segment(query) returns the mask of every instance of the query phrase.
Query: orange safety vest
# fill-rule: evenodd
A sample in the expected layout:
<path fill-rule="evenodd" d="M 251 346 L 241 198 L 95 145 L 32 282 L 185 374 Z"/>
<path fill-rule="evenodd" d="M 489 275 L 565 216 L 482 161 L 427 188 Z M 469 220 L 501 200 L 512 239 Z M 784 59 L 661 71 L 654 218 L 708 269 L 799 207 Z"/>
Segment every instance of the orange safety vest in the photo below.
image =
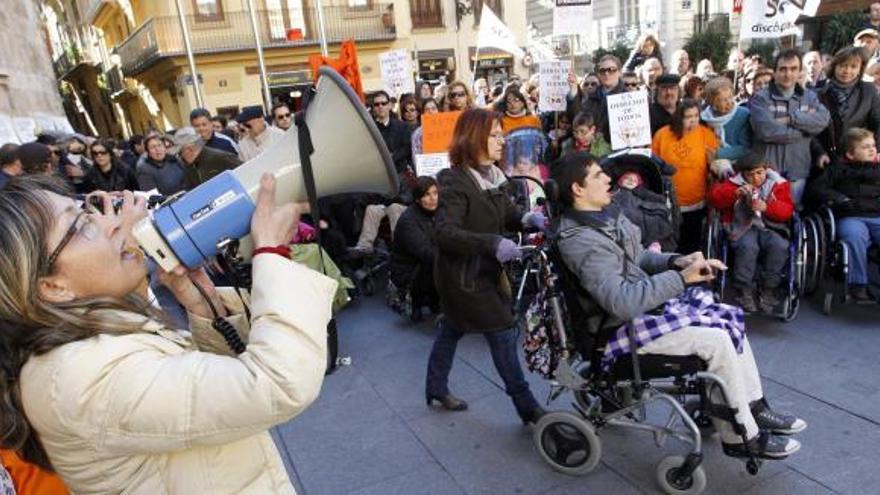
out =
<path fill-rule="evenodd" d="M 35 465 L 25 461 L 19 457 L 17 453 L 13 451 L 0 449 L 0 460 L 12 478 L 17 495 L 69 495 L 68 490 L 59 476 L 53 473 L 48 472 Z"/>

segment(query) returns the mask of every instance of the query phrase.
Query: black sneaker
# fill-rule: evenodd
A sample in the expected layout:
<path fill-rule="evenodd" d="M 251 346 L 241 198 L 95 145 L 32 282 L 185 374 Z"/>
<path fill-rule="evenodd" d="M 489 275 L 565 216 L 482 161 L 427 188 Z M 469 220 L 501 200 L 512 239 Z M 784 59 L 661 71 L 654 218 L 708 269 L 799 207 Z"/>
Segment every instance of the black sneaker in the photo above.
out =
<path fill-rule="evenodd" d="M 781 304 L 781 300 L 777 297 L 777 289 L 773 288 L 764 288 L 761 292 L 761 304 L 764 310 L 769 312 L 774 309 Z"/>
<path fill-rule="evenodd" d="M 756 403 L 752 408 L 752 414 L 759 429 L 766 430 L 778 435 L 791 435 L 802 431 L 807 428 L 807 423 L 803 420 L 793 415 L 781 413 L 774 411 L 767 405 L 765 401 L 761 400 Z"/>
<path fill-rule="evenodd" d="M 731 457 L 744 458 L 748 457 L 748 452 L 752 452 L 758 457 L 765 459 L 778 460 L 784 459 L 800 450 L 801 446 L 800 442 L 788 437 L 775 435 L 763 429 L 757 436 L 749 440 L 747 444 L 729 444 L 725 443 L 722 445 L 724 454 Z"/>
<path fill-rule="evenodd" d="M 738 293 L 736 298 L 736 302 L 742 308 L 745 313 L 755 313 L 759 311 L 753 295 L 751 291 L 747 290 L 743 290 Z"/>
<path fill-rule="evenodd" d="M 850 296 L 853 301 L 857 304 L 876 304 L 877 300 L 871 293 L 866 285 L 856 285 L 851 288 L 850 292 Z"/>

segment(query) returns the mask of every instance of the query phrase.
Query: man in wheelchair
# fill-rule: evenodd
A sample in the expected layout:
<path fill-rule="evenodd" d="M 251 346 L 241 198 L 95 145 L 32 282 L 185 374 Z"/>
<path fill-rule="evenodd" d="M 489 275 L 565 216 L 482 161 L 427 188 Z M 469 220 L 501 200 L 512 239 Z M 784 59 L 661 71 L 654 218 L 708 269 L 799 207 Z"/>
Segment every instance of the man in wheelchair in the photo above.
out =
<path fill-rule="evenodd" d="M 610 181 L 593 156 L 586 153 L 576 153 L 560 161 L 554 172 L 564 213 L 559 221 L 557 245 L 563 262 L 605 315 L 601 328 L 619 328 L 603 351 L 602 368 L 610 367 L 613 360 L 631 351 L 624 325 L 635 325 L 638 354 L 677 356 L 696 355 L 706 363 L 707 370 L 726 382 L 728 397 L 728 405 L 736 421 L 746 432 L 745 438 L 736 432 L 731 422 L 713 418 L 727 456 L 746 457 L 750 451 L 767 459 L 782 459 L 799 450 L 801 443 L 787 436 L 804 430 L 806 423 L 797 417 L 772 410 L 763 396 L 759 374 L 748 340 L 745 336 L 741 309 L 705 301 L 712 295 L 696 285 L 712 280 L 715 271 L 727 269 L 719 260 L 706 259 L 698 252 L 684 256 L 646 250 L 641 246 L 640 232 L 611 202 Z M 710 396 L 714 403 L 721 403 L 717 387 Z"/>

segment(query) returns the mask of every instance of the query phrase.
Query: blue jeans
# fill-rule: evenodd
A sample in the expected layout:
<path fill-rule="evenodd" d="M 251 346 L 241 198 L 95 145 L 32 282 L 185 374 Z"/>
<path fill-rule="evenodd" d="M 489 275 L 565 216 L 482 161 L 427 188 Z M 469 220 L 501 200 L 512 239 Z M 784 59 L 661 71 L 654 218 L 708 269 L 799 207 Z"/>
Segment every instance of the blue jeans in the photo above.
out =
<path fill-rule="evenodd" d="M 501 331 L 482 333 L 489 345 L 495 368 L 505 384 L 505 391 L 511 398 L 519 415 L 525 415 L 539 407 L 524 376 L 517 351 L 518 328 L 512 327 Z M 455 327 L 448 318 L 442 317 L 439 324 L 440 332 L 434 343 L 428 363 L 426 386 L 426 395 L 431 396 L 442 397 L 449 394 L 448 379 L 452 366 L 458 341 L 466 334 Z"/>
<path fill-rule="evenodd" d="M 880 245 L 880 217 L 847 217 L 838 221 L 839 237 L 850 247 L 850 262 L 848 282 L 855 285 L 868 285 L 867 251 L 871 244 Z"/>
<path fill-rule="evenodd" d="M 760 273 L 762 288 L 774 289 L 780 285 L 788 256 L 788 241 L 779 234 L 766 228 L 762 229 L 752 227 L 736 240 L 731 242 L 735 260 L 733 267 L 733 280 L 735 287 L 741 290 L 750 290 L 754 288 L 754 283 L 759 263 L 762 269 Z"/>

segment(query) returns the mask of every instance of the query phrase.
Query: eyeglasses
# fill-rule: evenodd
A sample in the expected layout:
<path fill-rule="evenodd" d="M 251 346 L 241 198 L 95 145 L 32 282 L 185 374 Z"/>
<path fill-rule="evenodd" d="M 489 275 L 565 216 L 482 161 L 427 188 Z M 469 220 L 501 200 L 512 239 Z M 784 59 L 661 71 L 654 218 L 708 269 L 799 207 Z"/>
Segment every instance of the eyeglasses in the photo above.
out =
<path fill-rule="evenodd" d="M 72 223 L 59 243 L 50 255 L 48 259 L 48 267 L 50 270 L 63 250 L 70 242 L 76 234 L 81 233 L 87 240 L 94 240 L 99 232 L 91 214 L 87 211 L 81 211 L 77 215 Z"/>
<path fill-rule="evenodd" d="M 247 123 L 243 123 L 241 124 L 244 128 L 249 129 L 253 128 L 252 127 L 251 124 Z"/>
<path fill-rule="evenodd" d="M 285 114 L 277 114 L 276 117 L 277 121 L 279 119 L 288 119 L 290 118 L 292 114 L 291 113 L 287 113 Z"/>
<path fill-rule="evenodd" d="M 466 93 L 464 92 L 451 92 L 450 95 L 450 97 L 455 98 L 461 98 L 466 96 Z"/>
<path fill-rule="evenodd" d="M 109 153 L 109 151 L 105 150 L 92 150 L 92 154 L 97 156 L 104 155 L 108 155 Z"/>
<path fill-rule="evenodd" d="M 405 109 L 404 107 L 404 112 L 411 113 L 417 112 L 417 109 L 414 107 L 406 107 Z"/>
<path fill-rule="evenodd" d="M 616 67 L 606 67 L 602 68 L 599 68 L 598 71 L 599 74 L 607 74 L 616 73 L 619 69 Z"/>
<path fill-rule="evenodd" d="M 630 88 L 637 88 L 639 87 L 639 83 L 625 83 L 625 87 Z"/>
<path fill-rule="evenodd" d="M 389 101 L 374 101 L 373 104 L 374 107 L 378 107 L 387 105 L 391 102 Z"/>
<path fill-rule="evenodd" d="M 583 84 L 585 85 L 583 86 L 594 87 L 599 85 L 599 83 L 597 82 L 587 82 Z"/>
<path fill-rule="evenodd" d="M 500 133 L 493 133 L 489 135 L 489 137 L 490 139 L 499 140 L 503 141 L 505 138 L 504 134 Z"/>

